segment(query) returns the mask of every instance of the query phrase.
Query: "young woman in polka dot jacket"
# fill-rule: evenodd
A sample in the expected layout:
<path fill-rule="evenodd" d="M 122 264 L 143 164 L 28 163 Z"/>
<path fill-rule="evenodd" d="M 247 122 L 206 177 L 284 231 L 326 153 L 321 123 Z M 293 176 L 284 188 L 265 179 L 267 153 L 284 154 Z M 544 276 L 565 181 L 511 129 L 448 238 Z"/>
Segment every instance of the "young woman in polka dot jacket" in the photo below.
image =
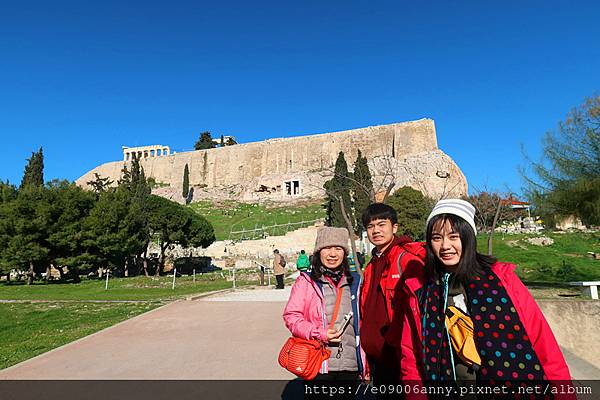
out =
<path fill-rule="evenodd" d="M 405 381 L 419 382 L 468 380 L 496 384 L 504 384 L 508 381 L 550 380 L 555 381 L 570 381 L 570 373 L 554 336 L 541 311 L 526 288 L 516 275 L 514 265 L 498 262 L 495 258 L 476 253 L 476 229 L 474 221 L 475 208 L 465 200 L 449 199 L 438 202 L 427 220 L 426 241 L 426 266 L 422 269 L 407 270 L 404 274 L 400 304 L 403 314 L 394 330 L 400 338 L 401 378 Z M 481 366 L 475 371 L 465 366 L 452 349 L 445 326 L 444 309 L 453 304 L 473 319 L 475 343 L 482 360 Z"/>

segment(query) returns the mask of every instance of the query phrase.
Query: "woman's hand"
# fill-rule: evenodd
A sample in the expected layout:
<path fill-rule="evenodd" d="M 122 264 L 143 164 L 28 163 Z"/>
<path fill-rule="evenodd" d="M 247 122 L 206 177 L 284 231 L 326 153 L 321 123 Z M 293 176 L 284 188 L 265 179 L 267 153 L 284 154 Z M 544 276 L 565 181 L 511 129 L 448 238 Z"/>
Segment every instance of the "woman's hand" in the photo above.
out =
<path fill-rule="evenodd" d="M 341 336 L 343 332 L 341 330 L 329 329 L 327 331 L 327 339 L 329 343 L 340 343 L 341 341 Z"/>

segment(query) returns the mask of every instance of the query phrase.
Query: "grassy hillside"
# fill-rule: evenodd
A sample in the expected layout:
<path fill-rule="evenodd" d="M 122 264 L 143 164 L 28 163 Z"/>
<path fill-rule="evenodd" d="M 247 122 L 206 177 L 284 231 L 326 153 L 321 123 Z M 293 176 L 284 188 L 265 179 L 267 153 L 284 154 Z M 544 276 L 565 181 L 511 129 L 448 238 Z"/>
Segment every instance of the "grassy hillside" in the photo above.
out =
<path fill-rule="evenodd" d="M 499 260 L 516 264 L 519 276 L 525 281 L 554 283 L 587 280 L 600 280 L 600 261 L 590 257 L 587 252 L 600 253 L 600 233 L 554 233 L 546 232 L 538 235 L 509 235 L 495 234 L 493 253 Z M 250 230 L 258 227 L 307 221 L 325 217 L 325 212 L 320 204 L 309 204 L 290 207 L 267 207 L 256 204 L 225 202 L 214 204 L 210 202 L 198 202 L 189 206 L 212 222 L 218 240 L 230 239 L 230 231 Z M 527 242 L 528 238 L 537 237 L 543 235 L 554 239 L 554 244 L 550 246 L 536 246 Z M 487 252 L 487 235 L 478 235 L 478 244 L 481 252 Z M 268 230 L 268 235 L 280 235 L 285 233 L 284 226 Z"/>
<path fill-rule="evenodd" d="M 493 254 L 501 261 L 514 263 L 518 266 L 517 273 L 523 280 L 531 282 L 565 282 L 587 280 L 600 280 L 600 260 L 596 260 L 590 257 L 587 252 L 600 253 L 600 233 L 544 233 L 543 235 L 554 239 L 554 244 L 547 246 L 536 246 L 527 242 L 528 238 L 537 237 L 542 235 L 504 235 L 496 233 L 494 237 Z M 481 234 L 478 238 L 479 251 L 487 253 L 487 236 Z"/>
<path fill-rule="evenodd" d="M 299 223 L 303 221 L 311 221 L 316 219 L 325 218 L 325 213 L 323 207 L 318 203 L 307 204 L 303 205 L 279 207 L 268 207 L 257 204 L 235 203 L 237 202 L 227 201 L 216 204 L 206 201 L 192 203 L 190 207 L 203 216 L 213 225 L 217 240 L 222 240 L 229 239 L 231 231 L 236 231 L 253 229 L 256 227 L 269 226 L 277 224 Z M 268 234 L 273 235 L 282 235 L 286 231 L 284 227 L 273 228 L 268 230 Z M 295 225 L 296 230 L 301 225 Z"/>

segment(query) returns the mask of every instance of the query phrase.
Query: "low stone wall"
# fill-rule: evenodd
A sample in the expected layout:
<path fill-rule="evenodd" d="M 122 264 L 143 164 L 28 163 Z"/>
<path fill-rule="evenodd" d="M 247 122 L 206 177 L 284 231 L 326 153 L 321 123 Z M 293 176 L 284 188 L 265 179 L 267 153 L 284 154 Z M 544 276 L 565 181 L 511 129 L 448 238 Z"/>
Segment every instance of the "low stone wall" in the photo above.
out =
<path fill-rule="evenodd" d="M 594 373 L 600 371 L 600 301 L 586 300 L 538 300 L 537 302 L 546 318 L 560 346 L 578 358 L 590 364 L 597 369 Z M 570 366 L 572 375 L 578 367 L 577 362 Z M 569 354 L 565 355 L 569 364 Z M 600 377 L 595 375 L 595 380 Z M 593 369 L 588 366 L 587 370 Z M 577 375 L 581 376 L 581 371 Z"/>

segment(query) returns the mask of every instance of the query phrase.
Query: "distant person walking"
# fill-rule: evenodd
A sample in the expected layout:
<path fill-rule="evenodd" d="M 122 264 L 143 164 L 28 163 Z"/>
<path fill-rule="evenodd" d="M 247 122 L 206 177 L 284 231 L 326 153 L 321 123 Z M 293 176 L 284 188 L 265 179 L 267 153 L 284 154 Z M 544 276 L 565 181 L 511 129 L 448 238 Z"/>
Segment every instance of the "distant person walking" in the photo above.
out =
<path fill-rule="evenodd" d="M 308 256 L 306 255 L 305 250 L 301 250 L 301 252 L 296 262 L 297 269 L 302 272 L 306 272 L 309 271 L 310 267 L 310 261 Z"/>
<path fill-rule="evenodd" d="M 284 268 L 286 263 L 282 255 L 280 254 L 278 248 L 273 251 L 274 255 L 273 266 L 273 272 L 275 276 L 276 280 L 276 289 L 284 289 L 284 276 L 285 272 Z"/>

